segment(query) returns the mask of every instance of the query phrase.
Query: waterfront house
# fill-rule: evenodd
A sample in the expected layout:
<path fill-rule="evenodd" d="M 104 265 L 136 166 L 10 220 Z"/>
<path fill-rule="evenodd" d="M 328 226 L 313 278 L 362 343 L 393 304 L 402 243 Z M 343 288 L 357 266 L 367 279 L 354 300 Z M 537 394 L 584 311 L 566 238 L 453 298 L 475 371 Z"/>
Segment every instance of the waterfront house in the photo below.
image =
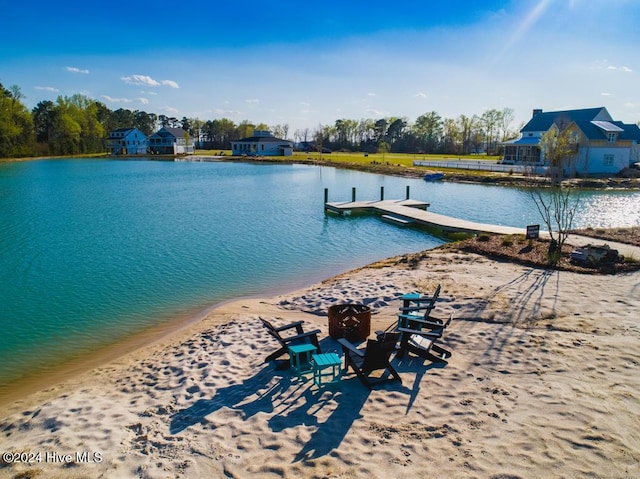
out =
<path fill-rule="evenodd" d="M 504 155 L 501 162 L 505 164 L 537 166 L 549 166 L 541 144 L 542 135 L 553 129 L 559 132 L 568 132 L 570 140 L 575 146 L 575 154 L 561 165 L 564 176 L 615 174 L 640 160 L 640 128 L 634 124 L 625 124 L 612 118 L 605 107 L 597 108 L 544 112 L 540 109 L 534 109 L 532 119 L 521 129 L 519 138 L 504 143 Z"/>
<path fill-rule="evenodd" d="M 293 142 L 288 140 L 276 138 L 269 131 L 263 130 L 256 130 L 252 136 L 231 142 L 232 146 L 232 152 L 233 156 L 291 156 L 293 153 Z"/>
<path fill-rule="evenodd" d="M 106 148 L 111 155 L 138 155 L 147 153 L 147 137 L 143 132 L 136 128 L 121 128 L 109 132 L 106 142 Z"/>
<path fill-rule="evenodd" d="M 187 132 L 181 128 L 174 128 L 164 127 L 149 137 L 149 152 L 156 154 L 166 154 L 170 155 L 183 154 L 194 154 L 194 145 L 192 140 Z"/>

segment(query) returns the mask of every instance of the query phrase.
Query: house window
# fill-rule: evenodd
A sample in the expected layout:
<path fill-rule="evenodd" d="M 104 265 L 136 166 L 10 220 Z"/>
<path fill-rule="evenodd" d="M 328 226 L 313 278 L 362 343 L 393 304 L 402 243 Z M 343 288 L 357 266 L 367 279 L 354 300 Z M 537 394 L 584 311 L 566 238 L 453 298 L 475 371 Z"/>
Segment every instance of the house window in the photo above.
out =
<path fill-rule="evenodd" d="M 608 142 L 615 142 L 617 136 L 615 132 L 610 132 L 608 133 L 607 134 L 607 138 Z"/>
<path fill-rule="evenodd" d="M 613 166 L 614 162 L 614 155 L 610 154 L 606 154 L 608 155 L 604 155 L 603 164 L 607 167 Z"/>

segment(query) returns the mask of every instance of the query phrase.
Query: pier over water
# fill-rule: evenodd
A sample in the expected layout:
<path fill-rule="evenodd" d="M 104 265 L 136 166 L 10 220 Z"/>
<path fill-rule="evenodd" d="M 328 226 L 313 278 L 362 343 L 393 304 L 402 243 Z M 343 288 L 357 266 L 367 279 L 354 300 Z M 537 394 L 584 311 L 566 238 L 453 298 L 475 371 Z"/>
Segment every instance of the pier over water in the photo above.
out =
<path fill-rule="evenodd" d="M 352 194 L 352 202 L 328 202 L 328 193 L 325 189 L 325 200 L 324 207 L 326 211 L 338 214 L 343 214 L 353 212 L 369 212 L 380 215 L 382 219 L 401 226 L 416 225 L 421 225 L 445 234 L 458 233 L 477 235 L 482 233 L 501 234 L 509 235 L 526 233 L 526 227 L 520 228 L 475 222 L 452 217 L 427 211 L 430 203 L 409 199 L 409 189 L 405 199 L 385 200 L 383 190 L 381 190 L 381 199 L 369 201 L 355 201 L 355 187 Z"/>

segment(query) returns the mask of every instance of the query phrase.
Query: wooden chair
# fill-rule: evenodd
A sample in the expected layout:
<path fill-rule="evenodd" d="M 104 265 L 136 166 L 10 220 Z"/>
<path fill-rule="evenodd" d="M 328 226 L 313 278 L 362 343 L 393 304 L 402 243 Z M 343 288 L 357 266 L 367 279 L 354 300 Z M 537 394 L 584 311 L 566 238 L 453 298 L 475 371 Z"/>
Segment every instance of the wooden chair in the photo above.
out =
<path fill-rule="evenodd" d="M 400 341 L 398 357 L 402 358 L 406 352 L 410 352 L 416 355 L 435 362 L 447 362 L 447 359 L 451 357 L 452 353 L 435 343 L 444 335 L 445 330 L 449 325 L 453 319 L 453 314 L 452 312 L 447 321 L 441 324 L 437 327 L 425 329 L 417 328 L 401 327 L 396 330 L 400 335 Z"/>
<path fill-rule="evenodd" d="M 280 348 L 276 351 L 270 354 L 265 359 L 265 363 L 274 360 L 287 353 L 289 345 L 309 343 L 313 345 L 317 348 L 317 353 L 321 352 L 317 335 L 321 331 L 318 329 L 312 331 L 304 332 L 302 327 L 303 321 L 298 321 L 279 327 L 275 327 L 267 320 L 260 318 L 263 325 L 267 330 L 271 336 L 275 338 L 280 343 Z M 293 329 L 295 334 L 287 334 L 283 335 L 280 333 L 289 331 Z"/>
<path fill-rule="evenodd" d="M 400 336 L 398 333 L 386 333 L 381 341 L 373 340 L 367 340 L 366 349 L 362 350 L 357 348 L 347 340 L 343 338 L 338 339 L 345 356 L 345 373 L 348 372 L 349 366 L 353 369 L 361 382 L 369 389 L 375 384 L 385 381 L 392 380 L 397 380 L 402 383 L 401 377 L 399 375 L 390 363 L 390 357 L 392 353 L 396 351 L 396 344 Z M 382 377 L 373 379 L 369 378 L 372 372 L 381 370 L 390 372 L 391 378 Z"/>

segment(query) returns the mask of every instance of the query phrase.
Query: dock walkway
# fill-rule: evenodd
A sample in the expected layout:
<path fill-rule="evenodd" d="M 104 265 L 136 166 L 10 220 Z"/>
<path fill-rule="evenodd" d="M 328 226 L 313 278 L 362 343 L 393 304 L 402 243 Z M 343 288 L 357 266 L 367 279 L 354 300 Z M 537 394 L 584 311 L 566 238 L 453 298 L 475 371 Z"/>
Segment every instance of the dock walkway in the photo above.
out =
<path fill-rule="evenodd" d="M 325 210 L 340 214 L 354 211 L 370 211 L 381 215 L 384 219 L 393 221 L 401 225 L 414 224 L 422 225 L 446 234 L 454 233 L 477 234 L 481 233 L 510 234 L 525 234 L 527 229 L 473 222 L 426 211 L 429 205 L 428 203 L 410 199 L 400 200 L 364 201 L 348 202 L 325 202 Z"/>

